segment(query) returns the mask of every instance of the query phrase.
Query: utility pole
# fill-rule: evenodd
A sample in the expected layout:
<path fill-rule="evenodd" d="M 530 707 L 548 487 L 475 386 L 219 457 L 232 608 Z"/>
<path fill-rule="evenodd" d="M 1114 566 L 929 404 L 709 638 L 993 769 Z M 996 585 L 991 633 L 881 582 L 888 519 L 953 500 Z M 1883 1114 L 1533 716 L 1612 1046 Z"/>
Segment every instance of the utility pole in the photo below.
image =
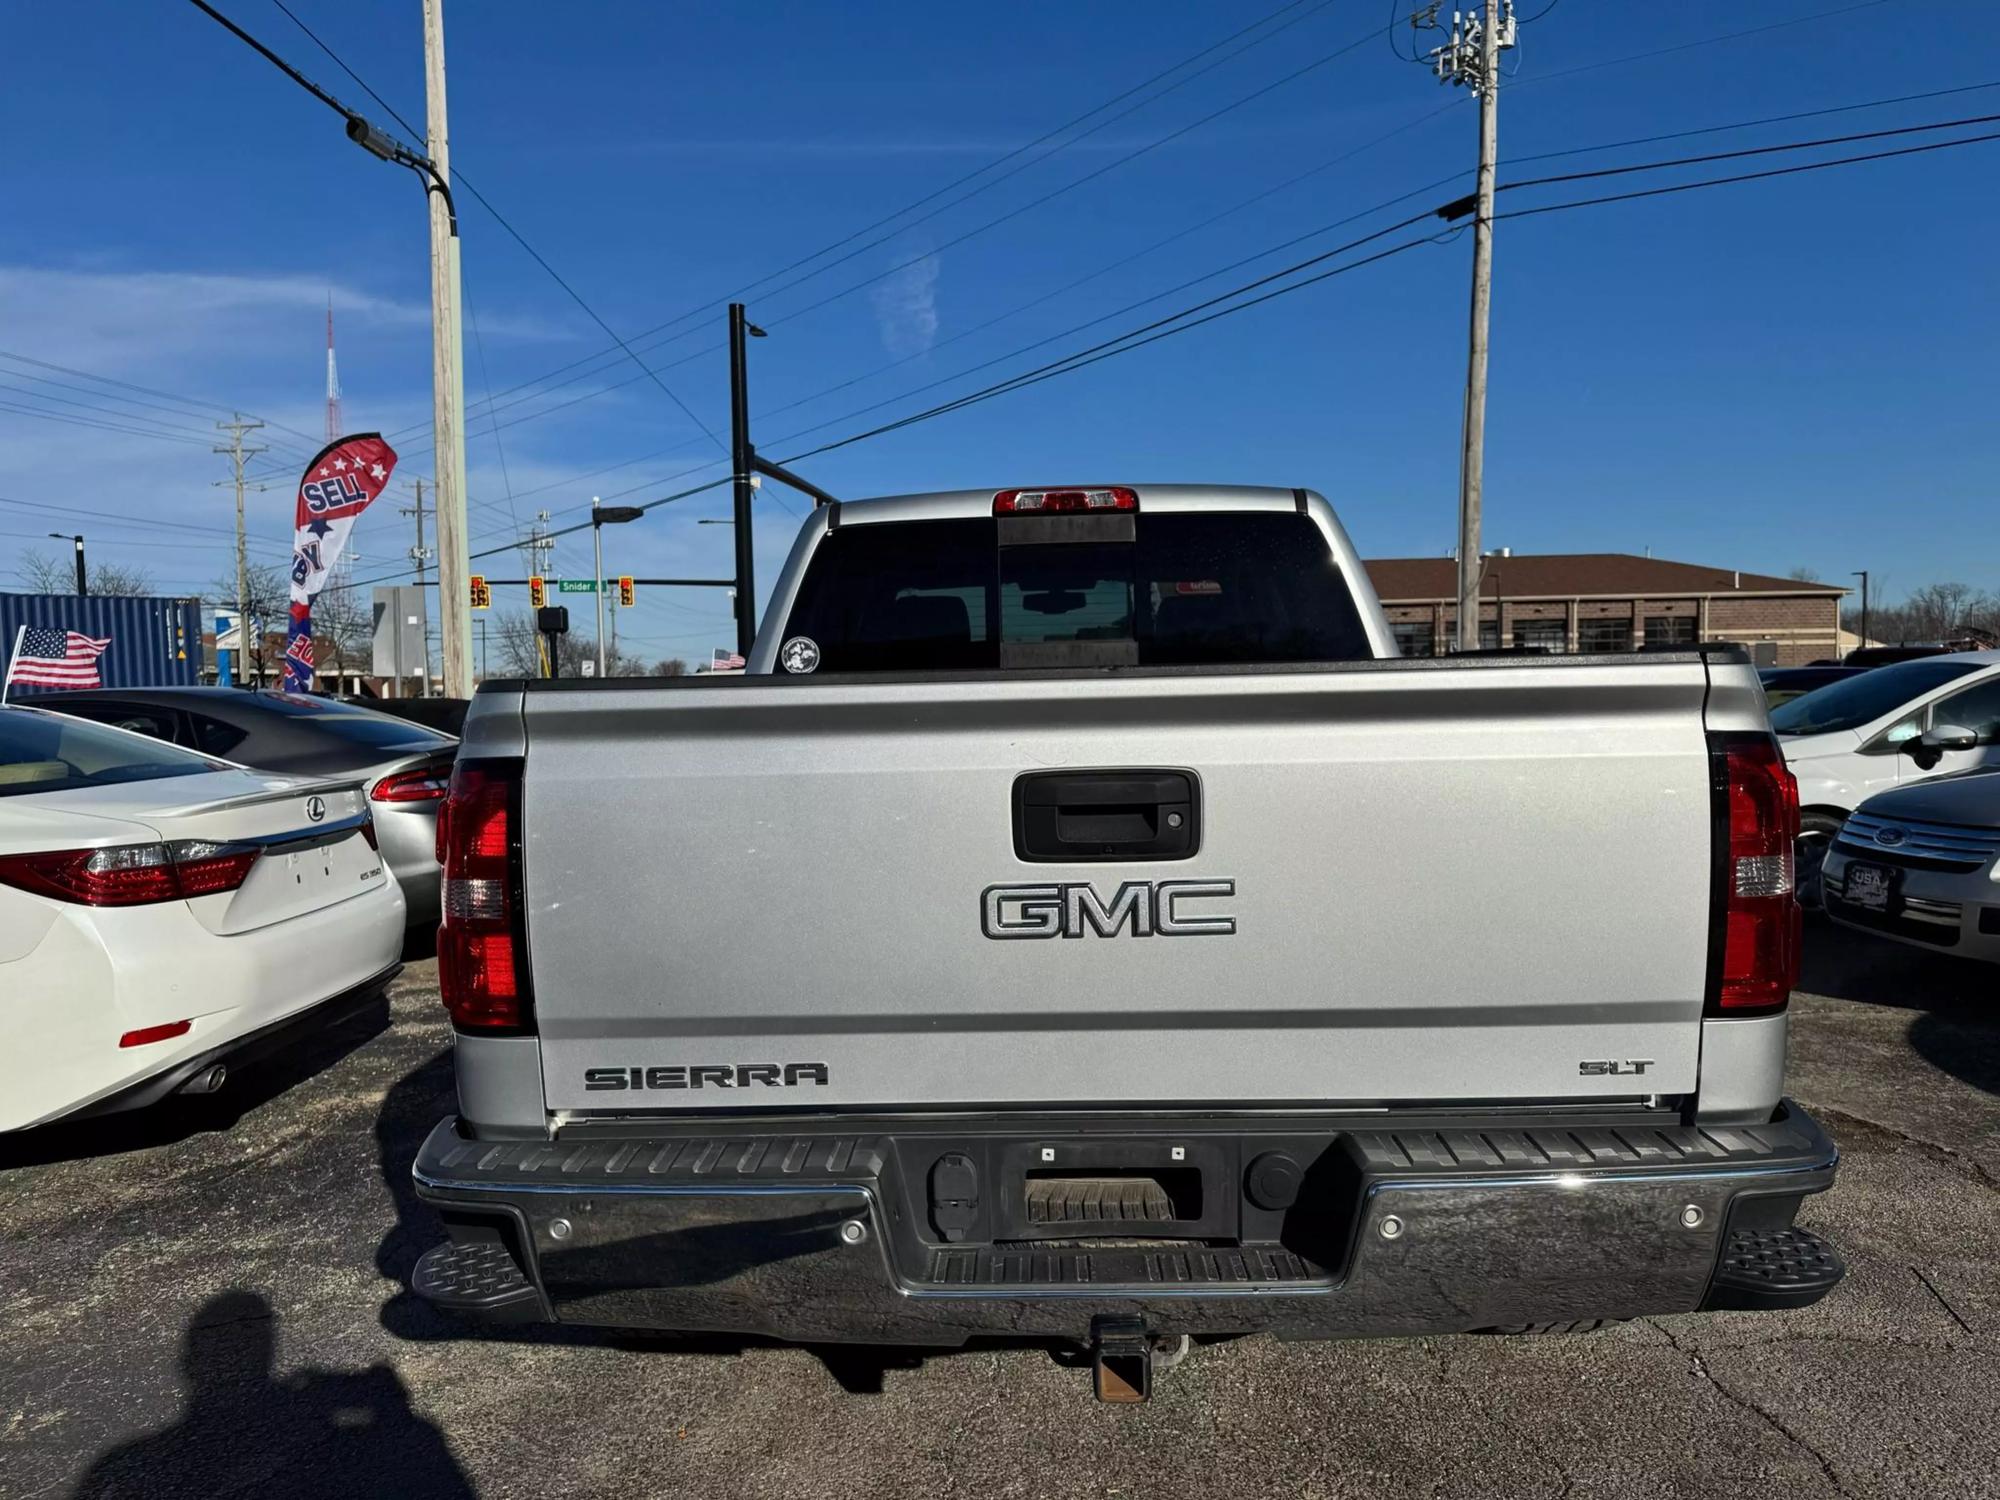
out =
<path fill-rule="evenodd" d="M 250 621 L 245 520 L 245 490 L 244 467 L 247 459 L 267 451 L 262 447 L 245 447 L 243 440 L 245 434 L 264 427 L 263 421 L 245 422 L 238 413 L 231 422 L 216 422 L 218 428 L 231 434 L 230 444 L 216 446 L 213 450 L 232 459 L 235 502 L 235 555 L 238 626 L 238 676 L 243 675 L 240 668 L 249 658 Z M 264 486 L 247 486 L 261 490 Z"/>
<path fill-rule="evenodd" d="M 415 516 L 416 541 L 409 554 L 415 566 L 419 596 L 426 585 L 425 571 L 433 551 L 426 545 L 424 526 L 423 481 L 419 478 L 414 480 L 415 500 L 413 507 L 399 507 L 400 514 Z M 426 629 L 423 667 L 421 675 L 421 684 L 418 696 L 428 696 L 429 682 L 429 661 L 428 630 Z M 401 695 L 402 685 L 399 679 L 397 691 Z M 444 601 L 440 598 L 440 611 L 444 606 Z"/>
<path fill-rule="evenodd" d="M 1479 148 L 1474 210 L 1474 246 L 1468 369 L 1463 418 L 1459 512 L 1456 645 L 1461 651 L 1477 650 L 1481 560 L 1481 521 L 1492 263 L 1491 231 L 1497 144 L 1497 103 L 1500 51 L 1516 44 L 1512 0 L 1486 0 L 1477 14 L 1454 14 L 1449 41 L 1431 52 L 1435 71 L 1441 82 L 1473 88 L 1480 103 Z"/>
<path fill-rule="evenodd" d="M 470 646 L 469 551 L 467 534 L 459 241 L 455 214 L 443 192 L 429 193 L 433 315 L 434 461 L 443 680 L 445 696 L 469 698 L 473 687 Z M 428 153 L 439 183 L 449 185 L 448 138 L 442 0 L 424 0 L 423 11 L 427 107 Z"/>
<path fill-rule="evenodd" d="M 1865 647 L 1870 643 L 1869 628 L 1869 570 L 1857 570 L 1851 575 L 1859 577 L 1861 584 L 1860 644 Z"/>

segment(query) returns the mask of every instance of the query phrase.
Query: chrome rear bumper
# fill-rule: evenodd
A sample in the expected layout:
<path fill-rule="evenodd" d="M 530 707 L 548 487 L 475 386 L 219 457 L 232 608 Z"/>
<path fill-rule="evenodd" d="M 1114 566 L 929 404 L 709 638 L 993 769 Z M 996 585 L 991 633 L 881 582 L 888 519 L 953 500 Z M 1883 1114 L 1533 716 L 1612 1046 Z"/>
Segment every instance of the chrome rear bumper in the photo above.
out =
<path fill-rule="evenodd" d="M 1706 1305 L 1779 1308 L 1816 1300 L 1840 1278 L 1838 1258 L 1791 1220 L 1802 1198 L 1832 1185 L 1838 1154 L 1820 1128 L 1788 1101 L 1771 1123 L 1747 1128 L 1455 1122 L 1452 1128 L 1329 1129 L 1324 1121 L 1297 1206 L 1266 1222 L 1246 1203 L 1233 1237 L 945 1241 L 926 1219 L 923 1184 L 937 1154 L 934 1131 L 835 1134 L 822 1122 L 718 1134 L 715 1122 L 635 1137 L 524 1143 L 470 1142 L 447 1120 L 427 1140 L 414 1170 L 419 1194 L 439 1210 L 453 1237 L 420 1265 L 416 1289 L 440 1303 L 495 1317 L 823 1340 L 952 1345 L 986 1334 L 1085 1341 L 1099 1319 L 1137 1319 L 1158 1335 L 1266 1332 L 1289 1338 L 1409 1335 L 1691 1311 Z M 1212 1193 L 1237 1187 L 1229 1172 L 1291 1122 L 1223 1123 L 1152 1121 L 1152 1130 L 1222 1162 Z M 1005 1120 L 1008 1141 L 1035 1138 L 1036 1120 Z M 1047 1140 L 1075 1139 L 1050 1121 Z"/>

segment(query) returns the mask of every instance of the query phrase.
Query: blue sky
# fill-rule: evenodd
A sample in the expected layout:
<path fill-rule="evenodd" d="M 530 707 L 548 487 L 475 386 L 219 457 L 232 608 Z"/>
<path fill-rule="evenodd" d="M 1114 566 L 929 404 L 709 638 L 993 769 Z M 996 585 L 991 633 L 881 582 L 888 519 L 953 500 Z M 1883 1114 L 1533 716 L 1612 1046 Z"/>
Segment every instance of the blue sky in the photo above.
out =
<path fill-rule="evenodd" d="M 1485 537 L 1520 551 L 1626 550 L 1766 572 L 1871 568 L 1892 595 L 1946 577 L 2000 591 L 1997 236 L 1999 144 L 1501 225 L 1498 229 Z M 1027 143 L 1277 8 L 1214 3 L 545 5 L 454 0 L 448 10 L 453 162 L 622 335 L 644 356 L 717 435 L 728 434 L 722 311 L 713 303 Z M 0 126 L 0 350 L 271 418 L 273 488 L 252 498 L 259 556 L 283 559 L 296 466 L 322 430 L 324 297 L 334 294 L 347 427 L 398 433 L 403 478 L 430 474 L 427 225 L 416 180 L 350 146 L 338 119 L 188 5 L 74 2 L 0 12 L 0 48 L 12 60 Z M 752 291 L 754 431 L 778 457 L 1032 366 L 1450 196 L 1445 188 L 957 381 L 948 377 L 1467 167 L 1476 113 L 1379 36 L 1126 163 L 1118 160 L 1348 45 L 1383 23 L 1381 4 L 1305 1 L 1279 21 L 1096 119 L 931 203 L 988 188 L 893 236 L 899 224 Z M 1453 542 L 1469 240 L 1461 235 L 1065 378 L 812 461 L 809 474 L 841 495 L 1091 479 L 1307 484 L 1332 497 L 1365 555 L 1441 554 Z M 1669 7 L 1568 0 L 1524 28 L 1501 104 L 1502 159 L 1998 79 L 1953 20 L 1909 0 L 1692 0 Z M 575 383 L 482 400 L 603 350 L 609 341 L 482 209 L 462 194 L 474 545 L 501 544 L 541 508 L 569 521 L 597 494 L 635 503 L 715 475 L 716 448 L 623 356 L 596 358 Z M 96 556 L 144 564 L 164 590 L 204 587 L 229 566 L 224 461 L 207 451 L 206 410 L 133 407 L 117 389 L 0 358 L 0 404 L 147 430 L 116 433 L 0 410 L 0 579 L 45 529 L 83 529 Z M 424 117 L 418 0 L 293 0 L 293 10 L 407 118 Z M 610 534 L 609 571 L 727 573 L 726 497 L 718 490 Z M 2000 111 L 1999 89 L 1525 167 L 1514 176 Z M 731 638 L 720 595 L 648 590 L 620 633 L 655 654 L 696 657 Z M 229 0 L 221 7 L 338 95 L 379 114 L 270 0 Z M 402 567 L 411 524 L 384 501 L 355 530 L 361 577 Z M 797 522 L 767 488 L 757 529 L 760 585 L 768 588 Z M 588 575 L 587 534 L 558 549 L 557 570 Z M 1100 170 L 1103 175 L 979 233 L 985 223 Z M 1352 157 L 1239 209 L 1241 202 L 1348 152 Z M 1754 36 L 1684 47 L 1752 26 L 1818 16 Z"/>

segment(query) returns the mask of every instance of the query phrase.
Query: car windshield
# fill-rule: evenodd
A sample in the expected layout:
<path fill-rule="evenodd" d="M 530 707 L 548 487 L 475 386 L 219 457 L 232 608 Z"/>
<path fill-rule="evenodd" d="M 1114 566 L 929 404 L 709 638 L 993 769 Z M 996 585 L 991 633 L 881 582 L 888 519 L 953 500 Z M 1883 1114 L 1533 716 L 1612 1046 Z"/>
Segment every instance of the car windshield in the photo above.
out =
<path fill-rule="evenodd" d="M 231 768 L 208 758 L 156 740 L 100 726 L 81 719 L 24 709 L 0 709 L 0 796 L 12 796 L 187 776 Z"/>
<path fill-rule="evenodd" d="M 1782 704 L 1771 712 L 1771 726 L 1780 735 L 1806 735 L 1859 729 L 1940 686 L 1978 670 L 1984 664 L 1946 657 L 1924 659 L 1875 669 L 1858 676 L 1827 685 Z"/>

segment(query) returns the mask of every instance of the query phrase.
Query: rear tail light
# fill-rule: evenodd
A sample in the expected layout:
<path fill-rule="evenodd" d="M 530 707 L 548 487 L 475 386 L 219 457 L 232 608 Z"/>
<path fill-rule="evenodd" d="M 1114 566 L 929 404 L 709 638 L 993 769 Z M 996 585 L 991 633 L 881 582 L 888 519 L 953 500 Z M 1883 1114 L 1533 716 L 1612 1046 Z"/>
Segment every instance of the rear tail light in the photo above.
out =
<path fill-rule="evenodd" d="M 1718 953 L 1712 965 L 1709 1014 L 1736 1016 L 1771 1013 L 1783 1009 L 1797 980 L 1801 940 L 1801 914 L 1795 891 L 1794 850 L 1799 831 L 1797 786 L 1774 740 L 1766 735 L 1711 735 L 1715 834 L 1718 858 L 1716 904 L 1720 921 Z"/>
<path fill-rule="evenodd" d="M 379 780 L 370 792 L 370 799 L 376 802 L 393 804 L 440 801 L 446 797 L 449 788 L 450 766 L 436 766 L 394 773 Z"/>
<path fill-rule="evenodd" d="M 260 846 L 202 841 L 184 841 L 168 846 L 183 896 L 191 897 L 239 889 L 262 852 Z"/>
<path fill-rule="evenodd" d="M 1135 512 L 1139 509 L 1136 491 L 1123 487 L 1032 489 L 1015 489 L 998 492 L 993 501 L 993 514 L 1071 513 L 1120 511 Z"/>
<path fill-rule="evenodd" d="M 232 891 L 240 887 L 262 852 L 260 846 L 192 840 L 166 844 L 149 844 L 23 854 L 0 859 L 0 883 L 56 899 L 94 907 L 123 907 L 150 904 Z"/>
<path fill-rule="evenodd" d="M 449 793 L 439 814 L 438 851 L 442 868 L 442 919 L 438 936 L 439 987 L 444 1004 L 457 1028 L 485 1033 L 525 1031 L 533 1024 L 526 959 L 521 852 L 521 762 L 517 759 L 460 759 L 451 773 Z"/>

